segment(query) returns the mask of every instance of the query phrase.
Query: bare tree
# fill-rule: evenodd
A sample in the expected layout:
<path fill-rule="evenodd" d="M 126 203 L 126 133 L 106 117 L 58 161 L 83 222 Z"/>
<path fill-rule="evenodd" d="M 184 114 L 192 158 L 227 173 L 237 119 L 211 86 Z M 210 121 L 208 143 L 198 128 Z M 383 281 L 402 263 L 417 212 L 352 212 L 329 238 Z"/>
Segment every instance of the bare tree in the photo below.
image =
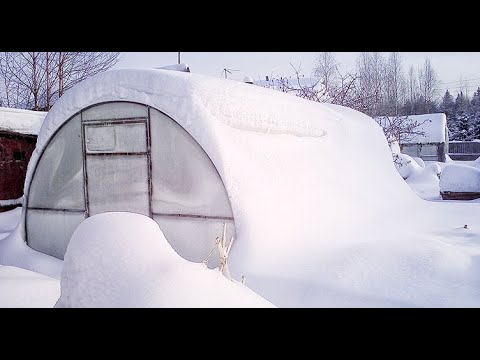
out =
<path fill-rule="evenodd" d="M 4 89 L 2 99 L 7 106 L 37 110 L 49 110 L 53 103 L 69 89 L 79 82 L 89 77 L 109 69 L 119 61 L 119 53 L 105 52 L 48 52 L 44 53 L 38 52 L 19 53 L 5 52 L 0 55 L 0 76 L 3 81 Z"/>
<path fill-rule="evenodd" d="M 417 100 L 418 94 L 419 92 L 417 79 L 414 66 L 412 64 L 408 70 L 406 92 L 406 99 L 409 105 L 409 113 L 412 114 L 414 113 L 414 107 L 415 103 Z"/>
<path fill-rule="evenodd" d="M 389 144 L 391 144 L 394 142 L 402 143 L 407 142 L 411 140 L 416 136 L 421 136 L 425 135 L 422 125 L 432 120 L 417 121 L 412 119 L 407 116 L 401 116 L 397 115 L 389 117 L 385 116 L 374 118 L 377 122 L 382 128 Z"/>
<path fill-rule="evenodd" d="M 328 93 L 333 88 L 338 86 L 338 77 L 339 73 L 338 68 L 338 63 L 333 53 L 329 52 L 321 52 L 318 56 L 316 64 L 314 71 L 314 77 L 318 79 L 321 84 L 322 84 L 324 93 Z"/>
<path fill-rule="evenodd" d="M 5 85 L 5 95 L 7 106 L 23 107 L 38 110 L 40 106 L 41 84 L 44 79 L 45 74 L 43 60 L 41 54 L 37 52 L 23 52 L 19 53 L 3 53 L 0 59 L 0 74 Z"/>
<path fill-rule="evenodd" d="M 428 113 L 432 110 L 432 105 L 436 100 L 438 93 L 439 79 L 438 81 L 437 75 L 431 64 L 430 59 L 426 58 L 422 67 L 420 67 L 418 75 L 419 79 L 419 87 L 420 93 L 424 101 L 425 107 L 424 111 Z"/>
<path fill-rule="evenodd" d="M 459 80 L 459 92 L 465 94 L 465 96 L 468 100 L 469 88 L 469 81 L 462 76 L 461 76 Z"/>
<path fill-rule="evenodd" d="M 379 107 L 382 100 L 382 94 L 385 75 L 385 60 L 380 52 L 371 53 L 363 52 L 357 60 L 356 66 L 358 77 L 358 87 L 359 97 L 362 101 L 360 107 L 366 114 L 373 116 L 378 115 Z"/>
<path fill-rule="evenodd" d="M 385 77 L 384 92 L 384 109 L 383 111 L 385 115 L 399 115 L 402 104 L 403 106 L 405 90 L 405 80 L 402 61 L 400 54 L 396 52 L 391 52 L 387 61 Z"/>

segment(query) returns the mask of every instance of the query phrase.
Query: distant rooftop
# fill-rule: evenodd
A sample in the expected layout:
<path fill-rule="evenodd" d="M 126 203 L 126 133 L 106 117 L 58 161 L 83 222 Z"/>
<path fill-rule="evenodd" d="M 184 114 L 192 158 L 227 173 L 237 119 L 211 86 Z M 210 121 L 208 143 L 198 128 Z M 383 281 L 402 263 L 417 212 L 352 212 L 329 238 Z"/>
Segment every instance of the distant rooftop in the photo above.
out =
<path fill-rule="evenodd" d="M 34 111 L 10 108 L 0 107 L 0 131 L 6 131 L 18 133 L 28 135 L 37 135 L 43 122 L 43 121 L 47 114 L 47 112 Z"/>
<path fill-rule="evenodd" d="M 426 133 L 422 136 L 416 135 L 411 140 L 402 142 L 405 144 L 415 144 L 438 143 L 445 142 L 446 136 L 446 115 L 443 113 L 436 113 L 432 114 L 412 115 L 408 115 L 408 120 L 413 121 L 420 123 L 425 122 L 418 130 Z M 377 117 L 377 121 L 380 117 Z"/>

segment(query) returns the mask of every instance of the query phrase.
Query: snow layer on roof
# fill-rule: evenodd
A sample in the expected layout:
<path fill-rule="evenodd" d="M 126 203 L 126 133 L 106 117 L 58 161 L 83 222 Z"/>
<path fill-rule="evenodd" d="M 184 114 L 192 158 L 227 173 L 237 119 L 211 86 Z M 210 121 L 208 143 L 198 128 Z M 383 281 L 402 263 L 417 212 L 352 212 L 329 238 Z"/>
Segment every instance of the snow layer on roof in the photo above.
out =
<path fill-rule="evenodd" d="M 370 117 L 345 107 L 315 103 L 294 96 L 236 81 L 165 70 L 131 70 L 108 71 L 85 81 L 67 92 L 50 111 L 40 132 L 36 150 L 29 165 L 26 185 L 27 191 L 39 154 L 52 135 L 66 120 L 85 107 L 99 102 L 121 100 L 143 103 L 161 110 L 181 124 L 201 145 L 212 159 L 224 181 L 231 203 L 237 231 L 237 238 L 229 257 L 230 270 L 236 280 L 246 276 L 248 287 L 277 306 L 480 306 L 478 276 L 480 247 L 472 240 L 480 238 L 480 229 L 471 226 L 465 231 L 463 224 L 476 224 L 480 215 L 480 205 L 450 204 L 427 202 L 418 198 L 395 169 L 387 142 L 379 125 Z M 10 245 L 19 239 L 12 236 L 0 241 L 0 257 L 7 257 L 6 245 L 18 249 L 16 260 L 20 257 L 20 246 Z M 38 258 L 34 265 L 38 268 L 45 265 Z"/>
<path fill-rule="evenodd" d="M 179 63 L 181 64 L 177 64 L 169 65 L 157 68 L 157 69 L 161 69 L 177 71 L 184 72 L 190 72 L 190 70 L 188 64 L 184 63 Z"/>
<path fill-rule="evenodd" d="M 423 123 L 417 130 L 426 133 L 422 136 L 418 135 L 414 136 L 411 140 L 403 141 L 402 144 L 417 144 L 436 143 L 440 143 L 445 142 L 446 136 L 446 115 L 443 113 L 436 113 L 432 114 L 412 115 L 408 115 L 407 121 Z M 378 117 L 377 119 L 382 119 L 382 117 Z"/>
<path fill-rule="evenodd" d="M 37 135 L 39 131 L 43 121 L 48 113 L 46 112 L 34 111 L 10 108 L 0 107 L 0 130 L 15 132 L 17 133 L 31 135 Z"/>
<path fill-rule="evenodd" d="M 475 167 L 471 166 L 458 164 L 451 165 L 445 166 L 442 172 L 440 180 L 440 190 L 443 192 L 480 192 L 480 170 Z"/>

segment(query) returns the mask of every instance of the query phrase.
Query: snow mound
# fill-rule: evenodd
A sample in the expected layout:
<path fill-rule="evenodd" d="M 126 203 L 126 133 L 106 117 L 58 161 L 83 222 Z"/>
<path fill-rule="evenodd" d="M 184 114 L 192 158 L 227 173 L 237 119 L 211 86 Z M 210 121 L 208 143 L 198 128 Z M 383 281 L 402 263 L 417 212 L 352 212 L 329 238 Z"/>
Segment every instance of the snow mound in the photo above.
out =
<path fill-rule="evenodd" d="M 51 256 L 36 251 L 29 247 L 24 240 L 21 234 L 21 227 L 17 226 L 9 235 L 2 239 L 0 239 L 0 265 L 6 265 L 18 267 L 33 271 L 56 279 L 60 279 L 62 269 L 63 261 Z"/>
<path fill-rule="evenodd" d="M 400 154 L 401 152 L 400 146 L 398 142 L 396 141 L 394 141 L 389 144 L 391 152 L 394 154 Z"/>
<path fill-rule="evenodd" d="M 480 192 L 480 170 L 474 167 L 466 165 L 461 165 L 458 164 L 454 165 L 449 165 L 445 167 L 442 172 L 440 180 L 440 190 L 443 192 Z"/>
<path fill-rule="evenodd" d="M 40 129 L 43 121 L 48 113 L 46 112 L 34 111 L 10 108 L 0 107 L 0 130 L 4 130 L 29 135 L 38 135 Z"/>
<path fill-rule="evenodd" d="M 433 163 L 427 166 L 425 164 L 422 160 L 423 159 L 412 157 L 406 154 L 394 154 L 395 166 L 402 177 L 409 180 L 418 179 L 430 178 L 433 176 L 438 181 L 438 176 L 441 172 L 441 167 L 437 163 Z"/>
<path fill-rule="evenodd" d="M 454 163 L 456 162 L 452 159 L 451 158 L 449 155 L 450 154 L 445 154 L 446 160 L 445 162 L 448 163 Z"/>
<path fill-rule="evenodd" d="M 15 267 L 0 265 L 0 308 L 39 307 L 53 307 L 55 303 L 58 299 L 60 294 L 60 286 L 59 281 L 37 273 Z"/>
<path fill-rule="evenodd" d="M 478 158 L 474 161 L 473 160 L 472 166 L 473 166 L 480 169 L 480 157 Z"/>
<path fill-rule="evenodd" d="M 406 154 L 400 154 L 402 153 L 398 154 L 394 155 L 395 162 L 395 166 L 402 177 L 404 179 L 408 179 L 413 173 L 421 171 L 422 167 L 410 156 Z"/>
<path fill-rule="evenodd" d="M 425 166 L 425 163 L 422 158 L 418 157 L 412 157 L 414 161 L 423 168 L 425 168 L 426 164 Z"/>
<path fill-rule="evenodd" d="M 142 214 L 120 213 L 104 213 L 88 218 L 76 229 L 69 244 L 65 258 L 61 282 L 61 296 L 55 307 L 271 307 L 274 306 L 242 284 L 230 281 L 217 270 L 211 270 L 202 264 L 192 263 L 180 257 L 168 243 L 156 222 Z"/>

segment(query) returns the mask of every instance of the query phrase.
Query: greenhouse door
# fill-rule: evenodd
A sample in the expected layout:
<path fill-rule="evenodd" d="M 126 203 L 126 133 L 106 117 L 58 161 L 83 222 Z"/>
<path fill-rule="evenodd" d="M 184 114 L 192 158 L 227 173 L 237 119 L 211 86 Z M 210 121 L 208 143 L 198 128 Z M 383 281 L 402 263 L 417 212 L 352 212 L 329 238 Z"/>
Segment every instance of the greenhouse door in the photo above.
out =
<path fill-rule="evenodd" d="M 86 206 L 88 216 L 110 211 L 127 211 L 151 216 L 150 201 L 150 158 L 148 142 L 148 118 L 143 119 L 92 121 L 82 123 L 84 142 Z"/>

